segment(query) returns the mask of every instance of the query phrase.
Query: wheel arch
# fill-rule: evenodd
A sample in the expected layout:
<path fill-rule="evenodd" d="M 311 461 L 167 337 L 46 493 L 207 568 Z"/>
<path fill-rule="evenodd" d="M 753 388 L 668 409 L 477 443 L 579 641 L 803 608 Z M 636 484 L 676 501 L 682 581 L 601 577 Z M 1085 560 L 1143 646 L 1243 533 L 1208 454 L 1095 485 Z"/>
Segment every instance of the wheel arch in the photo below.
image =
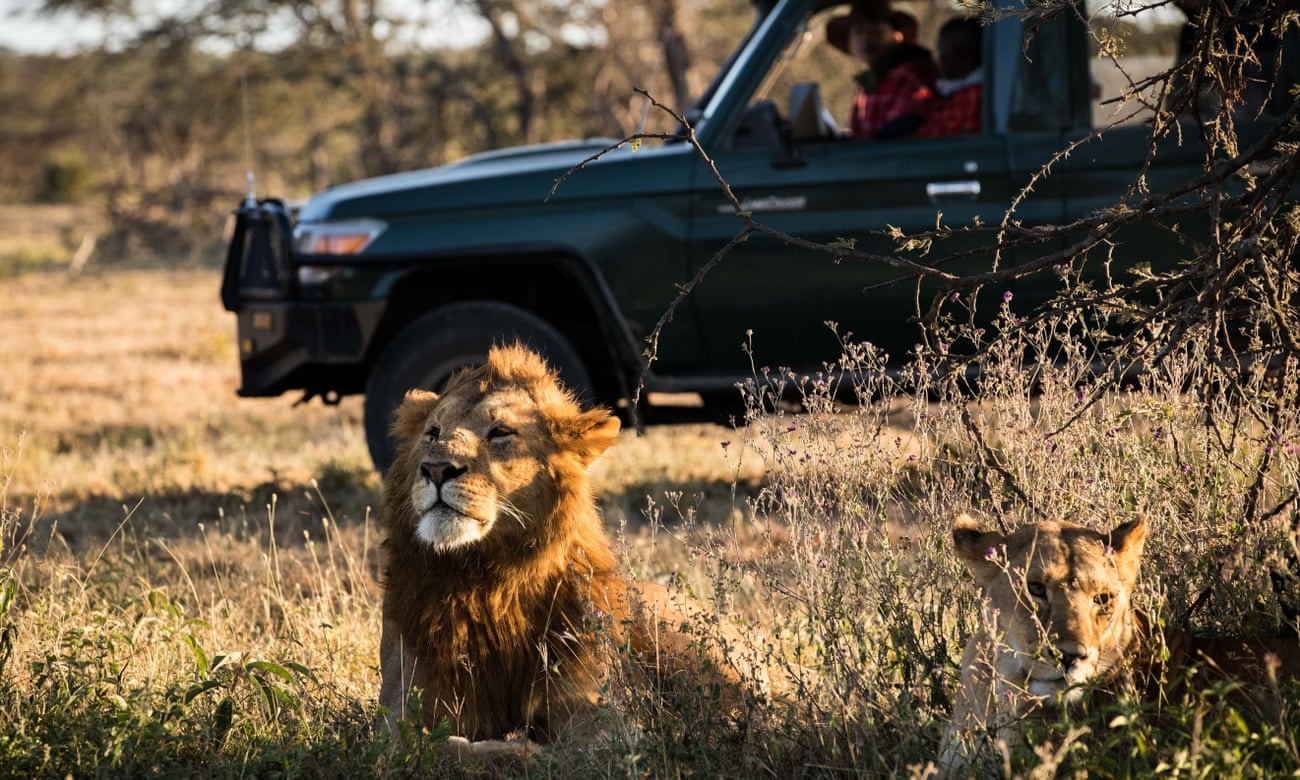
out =
<path fill-rule="evenodd" d="M 411 322 L 426 313 L 449 304 L 477 300 L 498 302 L 518 307 L 547 322 L 569 340 L 588 369 L 596 399 L 608 404 L 629 396 L 640 369 L 640 353 L 603 278 L 586 261 L 567 251 L 545 249 L 522 253 L 518 251 L 421 261 L 388 278 L 387 305 L 368 350 L 367 374 L 392 340 Z"/>

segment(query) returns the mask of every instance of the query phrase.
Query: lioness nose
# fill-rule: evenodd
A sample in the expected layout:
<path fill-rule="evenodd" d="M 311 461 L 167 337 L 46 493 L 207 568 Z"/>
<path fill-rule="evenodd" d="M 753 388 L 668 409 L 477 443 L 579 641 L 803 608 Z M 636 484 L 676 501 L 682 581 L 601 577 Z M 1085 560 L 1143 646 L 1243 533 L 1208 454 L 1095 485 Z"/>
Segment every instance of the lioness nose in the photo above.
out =
<path fill-rule="evenodd" d="M 1085 654 L 1081 653 L 1057 650 L 1060 660 L 1060 665 L 1063 671 L 1068 671 L 1073 668 L 1077 662 L 1085 658 Z"/>
<path fill-rule="evenodd" d="M 466 467 L 459 467 L 447 462 L 438 462 L 434 463 L 425 461 L 421 463 L 419 468 L 421 476 L 428 482 L 440 487 L 446 482 L 466 472 Z"/>

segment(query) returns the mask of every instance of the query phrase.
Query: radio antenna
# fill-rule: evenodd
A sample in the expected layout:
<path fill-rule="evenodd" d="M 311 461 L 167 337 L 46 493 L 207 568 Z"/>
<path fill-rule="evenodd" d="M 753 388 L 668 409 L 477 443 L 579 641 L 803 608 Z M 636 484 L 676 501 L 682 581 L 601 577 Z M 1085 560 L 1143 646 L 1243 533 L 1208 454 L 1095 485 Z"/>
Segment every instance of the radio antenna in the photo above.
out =
<path fill-rule="evenodd" d="M 255 192 L 255 180 L 253 156 L 253 148 L 249 110 L 248 91 L 245 71 L 241 71 L 240 77 L 243 130 L 245 145 L 246 171 L 246 195 L 244 203 L 245 207 L 254 207 L 258 204 Z"/>

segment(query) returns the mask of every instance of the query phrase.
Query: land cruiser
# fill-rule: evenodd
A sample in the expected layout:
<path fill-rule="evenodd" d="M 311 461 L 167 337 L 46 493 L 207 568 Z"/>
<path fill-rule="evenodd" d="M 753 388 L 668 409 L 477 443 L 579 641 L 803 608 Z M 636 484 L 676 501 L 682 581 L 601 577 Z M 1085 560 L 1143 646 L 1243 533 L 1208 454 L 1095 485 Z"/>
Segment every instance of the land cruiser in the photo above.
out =
<path fill-rule="evenodd" d="M 439 167 L 331 187 L 293 210 L 277 199 L 250 199 L 238 208 L 222 288 L 223 304 L 237 315 L 243 396 L 272 396 L 295 390 L 330 401 L 363 392 L 366 436 L 375 463 L 382 471 L 393 457 L 386 431 L 392 409 L 409 387 L 436 387 L 456 368 L 480 360 L 492 342 L 517 337 L 542 351 L 585 400 L 627 410 L 645 365 L 646 339 L 680 289 L 742 226 L 699 151 L 680 139 L 620 147 L 573 172 L 548 199 L 557 179 L 616 140 L 599 139 L 498 150 Z M 778 0 L 758 3 L 755 24 L 687 115 L 699 145 L 758 221 L 791 235 L 823 243 L 852 238 L 859 249 L 888 254 L 897 248 L 880 231 L 888 226 L 913 231 L 980 220 L 996 222 L 1051 156 L 1108 122 L 1120 87 L 1111 59 L 1095 57 L 1083 14 L 1063 13 L 1043 20 L 1010 13 L 983 27 L 983 132 L 956 137 L 850 141 L 826 117 L 848 113 L 838 98 L 855 69 L 844 57 L 843 82 L 810 89 L 800 71 L 801 58 L 822 48 L 826 20 L 847 11 L 847 4 L 820 0 Z M 811 370 L 840 353 L 828 321 L 902 360 L 917 341 L 914 285 L 879 286 L 902 273 L 871 263 L 839 263 L 829 254 L 799 249 L 766 237 L 752 236 L 726 257 L 672 314 L 646 378 L 643 420 L 669 418 L 653 399 L 689 397 L 713 415 L 736 398 L 735 383 L 753 371 L 745 340 L 761 364 Z M 1015 208 L 1025 224 L 1059 224 L 1118 202 L 1142 171 L 1152 190 L 1194 178 L 1204 154 L 1192 138 L 1165 143 L 1148 170 L 1149 117 L 1137 112 L 1058 163 Z M 1114 249 L 1119 261 L 1170 264 L 1187 250 L 1171 232 L 1134 228 Z M 961 12 L 952 0 L 895 3 L 922 19 L 924 44 L 943 20 Z M 1173 48 L 1124 62 L 1137 79 L 1170 66 Z M 1010 288 L 1018 305 L 1032 305 L 1052 293 L 1052 278 Z M 1184 17 L 1163 5 L 1144 24 L 1176 32 Z M 976 252 L 947 269 L 959 273 L 989 269 L 992 254 Z M 1242 126 L 1243 136 L 1270 126 L 1267 111 Z M 999 260 L 1006 265 L 1030 259 L 1009 249 Z M 1300 61 L 1292 39 L 1285 62 Z M 1095 23 L 1114 17 L 1090 7 Z"/>

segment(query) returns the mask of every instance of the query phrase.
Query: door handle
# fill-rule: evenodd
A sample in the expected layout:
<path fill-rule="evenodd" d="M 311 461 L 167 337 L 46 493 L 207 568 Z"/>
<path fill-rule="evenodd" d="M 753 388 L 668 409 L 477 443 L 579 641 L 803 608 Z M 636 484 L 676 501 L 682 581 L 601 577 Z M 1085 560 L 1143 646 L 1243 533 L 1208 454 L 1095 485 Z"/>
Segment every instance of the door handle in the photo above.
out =
<path fill-rule="evenodd" d="M 926 184 L 926 193 L 929 200 L 936 201 L 943 198 L 964 197 L 977 198 L 981 193 L 981 186 L 979 180 L 969 180 L 965 181 L 931 182 Z"/>

